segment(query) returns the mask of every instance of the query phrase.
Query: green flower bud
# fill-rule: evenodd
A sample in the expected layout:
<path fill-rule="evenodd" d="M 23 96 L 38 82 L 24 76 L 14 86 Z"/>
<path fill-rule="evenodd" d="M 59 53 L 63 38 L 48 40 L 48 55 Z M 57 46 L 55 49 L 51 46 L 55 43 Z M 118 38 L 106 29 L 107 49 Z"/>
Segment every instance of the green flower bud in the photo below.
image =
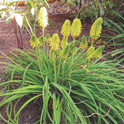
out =
<path fill-rule="evenodd" d="M 38 46 L 39 42 L 39 41 L 35 35 L 34 34 L 31 36 L 30 43 L 33 48 L 37 46 Z"/>
<path fill-rule="evenodd" d="M 87 55 L 86 55 L 88 60 L 91 60 L 89 59 L 93 58 L 93 54 L 95 49 L 92 45 L 87 51 Z"/>
<path fill-rule="evenodd" d="M 50 40 L 50 34 L 47 33 L 46 37 L 45 35 L 45 41 L 48 43 Z"/>
<path fill-rule="evenodd" d="M 80 44 L 80 48 L 84 50 L 83 51 L 87 49 L 88 45 L 88 43 L 85 36 L 84 37 L 83 35 L 82 40 Z"/>
<path fill-rule="evenodd" d="M 75 55 L 77 52 L 77 48 L 73 46 L 73 42 L 71 43 L 70 44 L 70 53 L 74 52 Z"/>
<path fill-rule="evenodd" d="M 67 56 L 68 58 L 70 48 L 68 44 L 65 49 L 63 49 L 60 53 L 61 58 L 67 59 Z"/>
<path fill-rule="evenodd" d="M 102 54 L 102 52 L 105 46 L 104 45 L 99 47 L 94 51 L 93 57 L 94 55 L 94 59 L 95 58 L 98 59 L 96 58 L 101 58 Z"/>
<path fill-rule="evenodd" d="M 63 25 L 61 31 L 61 35 L 62 33 L 64 37 L 68 37 L 70 33 L 70 21 L 68 20 L 66 20 Z"/>
<path fill-rule="evenodd" d="M 62 49 L 66 48 L 66 47 L 68 44 L 67 38 L 63 38 L 61 42 L 61 47 Z"/>
<path fill-rule="evenodd" d="M 39 46 L 43 46 L 43 35 L 38 38 L 39 42 Z"/>

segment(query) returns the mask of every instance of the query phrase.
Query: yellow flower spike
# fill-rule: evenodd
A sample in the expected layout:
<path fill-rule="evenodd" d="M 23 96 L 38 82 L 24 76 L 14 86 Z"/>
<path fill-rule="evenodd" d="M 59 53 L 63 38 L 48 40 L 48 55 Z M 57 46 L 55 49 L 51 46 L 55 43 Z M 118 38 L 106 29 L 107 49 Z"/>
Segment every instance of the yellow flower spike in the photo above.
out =
<path fill-rule="evenodd" d="M 91 27 L 90 34 L 92 40 L 94 41 L 98 39 L 101 33 L 102 27 L 102 23 L 103 19 L 102 18 L 98 18 L 93 24 Z M 92 37 L 93 35 L 94 37 Z M 97 37 L 95 37 L 95 36 L 96 36 Z"/>
<path fill-rule="evenodd" d="M 51 50 L 55 51 L 59 50 L 58 49 L 60 41 L 59 37 L 57 33 L 53 34 L 53 35 L 51 39 L 50 46 L 51 46 Z"/>
<path fill-rule="evenodd" d="M 50 40 L 50 34 L 48 32 L 47 35 L 46 34 L 45 39 L 45 40 L 47 44 Z"/>
<path fill-rule="evenodd" d="M 66 47 L 68 44 L 67 38 L 64 37 L 61 42 L 61 47 L 62 49 L 66 48 Z"/>
<path fill-rule="evenodd" d="M 59 55 L 62 57 L 60 58 L 66 59 L 67 59 L 67 58 L 69 54 L 70 46 L 68 45 L 67 44 L 66 48 L 61 51 Z"/>
<path fill-rule="evenodd" d="M 87 50 L 87 55 L 86 55 L 88 60 L 91 60 L 89 59 L 93 58 L 93 56 L 95 48 L 92 46 Z"/>
<path fill-rule="evenodd" d="M 59 44 L 60 42 L 60 41 L 59 37 L 57 33 L 53 34 L 53 35 L 51 39 L 51 43 L 52 42 L 56 44 Z"/>
<path fill-rule="evenodd" d="M 52 45 L 51 50 L 56 51 L 58 50 L 59 45 L 57 44 L 52 44 L 51 47 Z"/>
<path fill-rule="evenodd" d="M 85 36 L 84 37 L 83 35 L 82 40 L 80 44 L 80 48 L 84 50 L 83 51 L 87 49 L 88 45 L 88 43 Z"/>
<path fill-rule="evenodd" d="M 64 37 L 68 37 L 70 33 L 70 21 L 68 20 L 66 20 L 63 25 L 61 29 L 61 33 Z"/>
<path fill-rule="evenodd" d="M 34 48 L 34 47 L 38 46 L 39 42 L 39 41 L 35 35 L 32 35 L 30 41 L 31 46 Z"/>
<path fill-rule="evenodd" d="M 38 38 L 39 42 L 39 46 L 43 46 L 43 35 Z"/>
<path fill-rule="evenodd" d="M 40 11 L 39 12 L 38 18 L 40 26 L 43 28 L 45 28 L 48 24 L 48 15 L 47 11 L 45 7 L 41 7 Z"/>
<path fill-rule="evenodd" d="M 80 35 L 81 31 L 81 27 L 82 27 L 80 19 L 76 19 L 78 18 L 74 19 L 71 27 L 71 36 L 74 38 L 78 37 Z"/>
<path fill-rule="evenodd" d="M 97 59 L 97 58 L 101 58 L 102 54 L 102 52 L 105 46 L 104 45 L 99 47 L 94 51 L 93 56 L 93 57 Z"/>

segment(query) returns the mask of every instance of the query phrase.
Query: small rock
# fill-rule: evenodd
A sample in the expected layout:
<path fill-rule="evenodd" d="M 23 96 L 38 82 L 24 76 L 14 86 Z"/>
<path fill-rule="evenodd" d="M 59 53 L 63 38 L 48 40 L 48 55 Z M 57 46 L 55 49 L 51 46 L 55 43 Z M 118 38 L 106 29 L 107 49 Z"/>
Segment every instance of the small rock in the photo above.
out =
<path fill-rule="evenodd" d="M 60 13 L 61 11 L 61 9 L 59 8 L 57 8 L 57 12 Z"/>
<path fill-rule="evenodd" d="M 61 14 L 63 14 L 67 13 L 67 10 L 63 10 L 62 9 Z"/>
<path fill-rule="evenodd" d="M 31 115 L 29 115 L 29 119 L 31 119 Z"/>

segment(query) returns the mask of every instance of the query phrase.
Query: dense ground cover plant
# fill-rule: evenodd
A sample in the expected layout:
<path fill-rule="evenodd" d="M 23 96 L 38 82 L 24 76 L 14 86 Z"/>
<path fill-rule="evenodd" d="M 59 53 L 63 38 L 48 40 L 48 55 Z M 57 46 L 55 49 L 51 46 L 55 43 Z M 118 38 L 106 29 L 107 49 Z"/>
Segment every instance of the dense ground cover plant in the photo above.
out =
<path fill-rule="evenodd" d="M 107 22 L 109 21 L 106 19 L 110 18 L 108 19 L 113 19 L 117 18 L 117 16 L 115 12 L 114 13 L 115 9 L 115 5 L 112 1 L 112 0 L 105 1 L 103 0 L 104 1 L 98 0 L 93 0 L 95 1 L 90 1 L 90 2 L 81 7 L 79 13 L 80 11 L 80 18 L 90 17 L 92 23 L 95 19 L 96 19 L 100 17 L 103 17 L 104 19 L 104 23 L 103 21 L 104 26 L 106 26 L 110 27 L 111 25 L 112 24 Z"/>
<path fill-rule="evenodd" d="M 104 39 L 107 41 L 105 41 L 108 46 L 113 47 L 115 48 L 113 49 L 119 49 L 123 48 L 124 44 L 123 42 L 124 40 L 124 30 L 123 29 L 124 27 L 123 22 L 124 24 L 124 20 L 123 15 L 122 17 L 119 13 L 118 15 L 120 19 L 120 20 L 118 23 L 116 20 L 112 20 L 108 19 L 108 22 L 111 23 L 111 27 L 108 28 L 108 29 L 111 34 L 112 35 L 104 34 Z"/>
<path fill-rule="evenodd" d="M 104 48 L 104 46 L 100 46 L 96 48 L 96 44 L 101 32 L 102 26 L 102 18 L 98 18 L 93 24 L 91 28 L 90 33 L 92 43 L 88 43 L 85 36 L 84 36 L 78 40 L 75 39 L 80 35 L 81 29 L 81 24 L 80 19 L 74 19 L 72 25 L 69 20 L 65 21 L 62 27 L 61 34 L 63 35 L 63 39 L 60 46 L 60 41 L 59 37 L 57 33 L 50 37 L 49 33 L 44 37 L 44 31 L 48 21 L 47 16 L 47 12 L 44 7 L 40 9 L 38 16 L 39 23 L 42 28 L 42 37 L 37 38 L 34 32 L 32 32 L 30 41 L 31 45 L 34 49 L 23 51 L 18 49 L 10 53 L 8 57 L 12 63 L 0 63 L 8 66 L 5 70 L 3 76 L 7 79 L 1 83 L 0 86 L 5 86 L 1 91 L 0 96 L 6 96 L 0 103 L 0 107 L 7 103 L 7 112 L 8 120 L 4 119 L 0 113 L 0 117 L 6 122 L 10 124 L 18 124 L 19 116 L 21 111 L 27 104 L 33 100 L 37 102 L 41 111 L 41 117 L 35 124 L 40 122 L 45 124 L 49 119 L 49 123 L 53 123 L 57 124 L 62 123 L 75 123 L 76 120 L 78 124 L 82 123 L 84 124 L 86 123 L 90 124 L 91 123 L 113 123 L 118 124 L 124 122 L 124 110 L 123 95 L 124 87 L 124 83 L 123 66 L 119 63 L 121 61 L 113 60 L 98 62 L 102 56 L 102 51 Z M 28 96 L 29 98 L 20 108 L 17 112 L 16 107 L 23 96 Z M 52 98 L 52 113 L 49 109 L 49 102 Z M 71 34 L 73 41 L 68 44 L 68 38 Z M 78 49 L 75 45 L 80 43 L 80 47 Z M 40 96 L 43 102 L 37 101 Z M 17 101 L 13 106 L 13 102 L 16 98 Z M 32 96 L 33 92 L 35 95 Z"/>
<path fill-rule="evenodd" d="M 119 0 L 106 0 L 108 1 L 104 0 L 83 0 L 85 1 L 79 0 L 81 1 L 73 0 L 75 1 L 69 0 L 69 2 L 67 3 L 71 4 L 69 3 L 73 4 L 71 5 L 78 4 L 79 8 L 79 9 L 78 13 L 77 13 L 71 16 L 74 16 L 84 20 L 87 21 L 87 18 L 91 20 L 91 23 L 93 23 L 96 19 L 100 17 L 104 18 L 103 25 L 107 27 L 108 28 L 112 28 L 113 26 L 110 21 L 116 20 L 116 22 L 118 21 L 119 23 L 120 19 L 120 15 L 118 13 L 121 7 L 121 5 L 123 2 L 123 0 L 119 1 L 121 0 L 117 1 Z"/>

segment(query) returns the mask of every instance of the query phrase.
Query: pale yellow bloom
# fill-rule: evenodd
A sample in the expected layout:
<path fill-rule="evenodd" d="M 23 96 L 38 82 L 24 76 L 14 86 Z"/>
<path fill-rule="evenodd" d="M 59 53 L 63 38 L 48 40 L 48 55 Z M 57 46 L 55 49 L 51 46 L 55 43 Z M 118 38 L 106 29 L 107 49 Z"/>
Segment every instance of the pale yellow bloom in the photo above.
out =
<path fill-rule="evenodd" d="M 68 37 L 70 33 L 70 21 L 68 20 L 66 20 L 63 25 L 61 31 L 61 35 L 62 33 L 64 37 Z"/>
<path fill-rule="evenodd" d="M 71 27 L 71 36 L 74 38 L 78 37 L 80 35 L 81 31 L 81 27 L 82 27 L 80 19 L 76 19 L 78 18 L 74 19 Z"/>
<path fill-rule="evenodd" d="M 99 18 L 96 20 L 95 21 L 92 25 L 91 27 L 90 34 L 92 40 L 95 41 L 99 38 L 100 34 L 101 34 L 102 26 L 103 19 L 101 18 Z"/>
<path fill-rule="evenodd" d="M 59 44 L 52 44 L 51 42 L 50 47 L 51 45 L 51 50 L 56 51 L 58 50 Z"/>
<path fill-rule="evenodd" d="M 47 11 L 45 7 L 41 7 L 40 11 L 39 12 L 38 18 L 40 26 L 43 28 L 45 28 L 48 24 L 48 15 Z"/>
<path fill-rule="evenodd" d="M 58 49 L 60 41 L 59 37 L 57 33 L 53 34 L 53 35 L 51 39 L 50 46 L 51 46 L 51 50 L 55 51 L 59 50 Z"/>

